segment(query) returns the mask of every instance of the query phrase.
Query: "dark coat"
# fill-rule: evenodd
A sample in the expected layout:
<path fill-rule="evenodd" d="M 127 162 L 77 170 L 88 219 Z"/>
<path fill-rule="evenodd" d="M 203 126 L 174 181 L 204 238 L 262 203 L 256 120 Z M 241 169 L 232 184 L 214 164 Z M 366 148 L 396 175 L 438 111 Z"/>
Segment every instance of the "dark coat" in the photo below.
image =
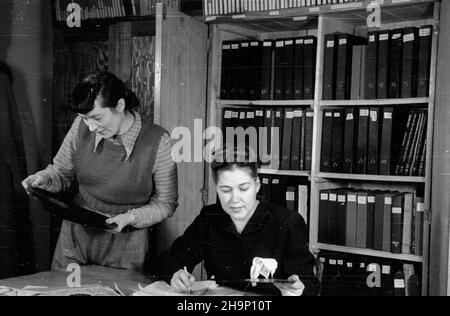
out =
<path fill-rule="evenodd" d="M 21 126 L 17 106 L 9 77 L 0 71 L 0 193 L 0 277 L 2 278 L 14 276 L 31 272 L 33 266 L 32 233 L 29 213 L 28 198 L 21 185 L 21 181 L 26 177 L 26 164 L 23 140 Z"/>
<path fill-rule="evenodd" d="M 308 238 L 307 227 L 302 217 L 297 213 L 282 207 L 261 201 L 242 233 L 238 234 L 229 215 L 225 213 L 220 205 L 207 206 L 188 228 L 182 237 L 177 239 L 162 260 L 162 267 L 166 275 L 171 275 L 185 266 L 191 270 L 199 263 L 203 261 L 209 278 L 214 276 L 216 280 L 236 280 L 249 279 L 253 258 L 257 257 L 277 259 L 278 268 L 273 278 L 285 279 L 296 273 L 305 285 L 304 295 L 317 295 L 319 287 L 318 281 L 313 274 L 314 258 L 308 248 Z M 263 291 L 269 290 L 266 286 Z"/>

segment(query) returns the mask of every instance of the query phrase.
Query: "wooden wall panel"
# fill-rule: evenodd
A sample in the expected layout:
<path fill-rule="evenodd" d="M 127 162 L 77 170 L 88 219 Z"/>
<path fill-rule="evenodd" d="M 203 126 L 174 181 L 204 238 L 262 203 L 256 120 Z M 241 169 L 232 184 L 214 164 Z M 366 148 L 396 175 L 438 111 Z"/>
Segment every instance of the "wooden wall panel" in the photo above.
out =
<path fill-rule="evenodd" d="M 157 10 L 156 53 L 155 89 L 160 86 L 160 94 L 155 90 L 155 112 L 160 110 L 160 124 L 170 132 L 176 127 L 183 126 L 189 128 L 193 134 L 194 128 L 194 119 L 202 119 L 205 123 L 206 115 L 207 41 L 207 26 L 202 23 L 183 14 L 169 8 L 163 14 L 161 5 Z M 179 206 L 173 218 L 164 221 L 159 227 L 157 244 L 160 251 L 168 248 L 174 239 L 182 234 L 187 227 L 199 213 L 203 205 L 201 191 L 204 185 L 204 166 L 202 162 L 197 163 L 183 162 L 178 164 L 179 192 Z"/>
<path fill-rule="evenodd" d="M 132 42 L 132 91 L 134 91 L 140 102 L 139 113 L 147 120 L 153 121 L 154 115 L 154 68 L 155 38 L 152 36 L 144 37 L 133 37 Z"/>

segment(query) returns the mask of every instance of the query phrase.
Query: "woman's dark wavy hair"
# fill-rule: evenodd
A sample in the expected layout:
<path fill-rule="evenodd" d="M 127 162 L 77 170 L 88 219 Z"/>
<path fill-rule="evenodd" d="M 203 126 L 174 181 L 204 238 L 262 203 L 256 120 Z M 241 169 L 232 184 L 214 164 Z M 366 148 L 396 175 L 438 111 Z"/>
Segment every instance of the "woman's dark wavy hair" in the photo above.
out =
<path fill-rule="evenodd" d="M 217 183 L 220 173 L 225 171 L 229 171 L 235 168 L 244 169 L 250 170 L 250 176 L 254 178 L 258 178 L 258 171 L 259 165 L 257 157 L 254 153 L 254 151 L 247 147 L 243 148 L 226 146 L 226 147 L 220 149 L 213 153 L 213 158 L 211 163 L 211 167 L 215 183 Z"/>
<path fill-rule="evenodd" d="M 74 89 L 72 93 L 72 98 L 70 104 L 72 111 L 82 114 L 85 114 L 91 111 L 94 107 L 94 103 L 98 95 L 103 98 L 102 107 L 111 108 L 116 108 L 118 101 L 123 98 L 125 101 L 125 110 L 129 111 L 139 106 L 139 102 L 135 94 L 130 90 L 126 88 L 123 82 L 113 74 L 104 70 L 103 72 L 98 72 L 87 75 Z"/>
<path fill-rule="evenodd" d="M 8 78 L 10 80 L 11 84 L 13 83 L 13 79 L 14 79 L 11 67 L 2 60 L 0 60 L 0 73 L 4 73 Z"/>

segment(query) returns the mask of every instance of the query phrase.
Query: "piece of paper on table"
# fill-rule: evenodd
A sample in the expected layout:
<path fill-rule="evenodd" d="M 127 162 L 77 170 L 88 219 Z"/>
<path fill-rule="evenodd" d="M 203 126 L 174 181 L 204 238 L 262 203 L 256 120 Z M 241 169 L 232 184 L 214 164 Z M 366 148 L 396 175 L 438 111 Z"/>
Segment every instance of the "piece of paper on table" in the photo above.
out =
<path fill-rule="evenodd" d="M 179 293 L 173 290 L 169 284 L 164 281 L 158 281 L 149 285 L 144 288 L 139 283 L 139 291 L 134 292 L 133 296 L 200 296 L 204 295 L 213 296 L 220 296 L 243 295 L 244 293 L 227 288 L 217 286 L 217 283 L 214 281 L 195 281 L 191 288 L 192 294 L 184 293 Z"/>
<path fill-rule="evenodd" d="M 0 287 L 0 295 L 7 296 L 15 296 L 24 297 L 40 295 L 42 292 L 33 291 L 21 289 L 17 289 L 8 287 L 1 286 L 3 287 Z"/>
<path fill-rule="evenodd" d="M 275 273 L 277 269 L 278 265 L 277 261 L 274 259 L 268 258 L 264 258 L 254 257 L 253 262 L 250 273 L 250 279 L 256 279 L 261 275 L 265 278 L 267 279 L 272 278 Z"/>

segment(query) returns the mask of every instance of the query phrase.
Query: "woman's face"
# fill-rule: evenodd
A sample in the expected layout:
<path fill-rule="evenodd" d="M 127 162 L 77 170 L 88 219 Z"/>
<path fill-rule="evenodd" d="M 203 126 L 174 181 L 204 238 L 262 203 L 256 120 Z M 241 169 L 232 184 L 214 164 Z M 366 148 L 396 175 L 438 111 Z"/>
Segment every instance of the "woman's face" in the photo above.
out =
<path fill-rule="evenodd" d="M 242 222 L 247 223 L 253 214 L 257 204 L 256 196 L 260 188 L 260 184 L 259 179 L 252 178 L 250 169 L 246 168 L 238 168 L 236 167 L 231 170 L 219 172 L 217 186 L 218 195 L 223 209 L 231 217 L 234 222 Z"/>
<path fill-rule="evenodd" d="M 94 103 L 94 107 L 91 111 L 84 115 L 80 115 L 91 132 L 95 132 L 103 138 L 108 139 L 118 135 L 124 119 L 124 111 L 122 106 L 119 102 L 116 108 L 117 109 L 113 109 L 101 106 L 103 99 L 101 96 L 98 96 Z"/>

